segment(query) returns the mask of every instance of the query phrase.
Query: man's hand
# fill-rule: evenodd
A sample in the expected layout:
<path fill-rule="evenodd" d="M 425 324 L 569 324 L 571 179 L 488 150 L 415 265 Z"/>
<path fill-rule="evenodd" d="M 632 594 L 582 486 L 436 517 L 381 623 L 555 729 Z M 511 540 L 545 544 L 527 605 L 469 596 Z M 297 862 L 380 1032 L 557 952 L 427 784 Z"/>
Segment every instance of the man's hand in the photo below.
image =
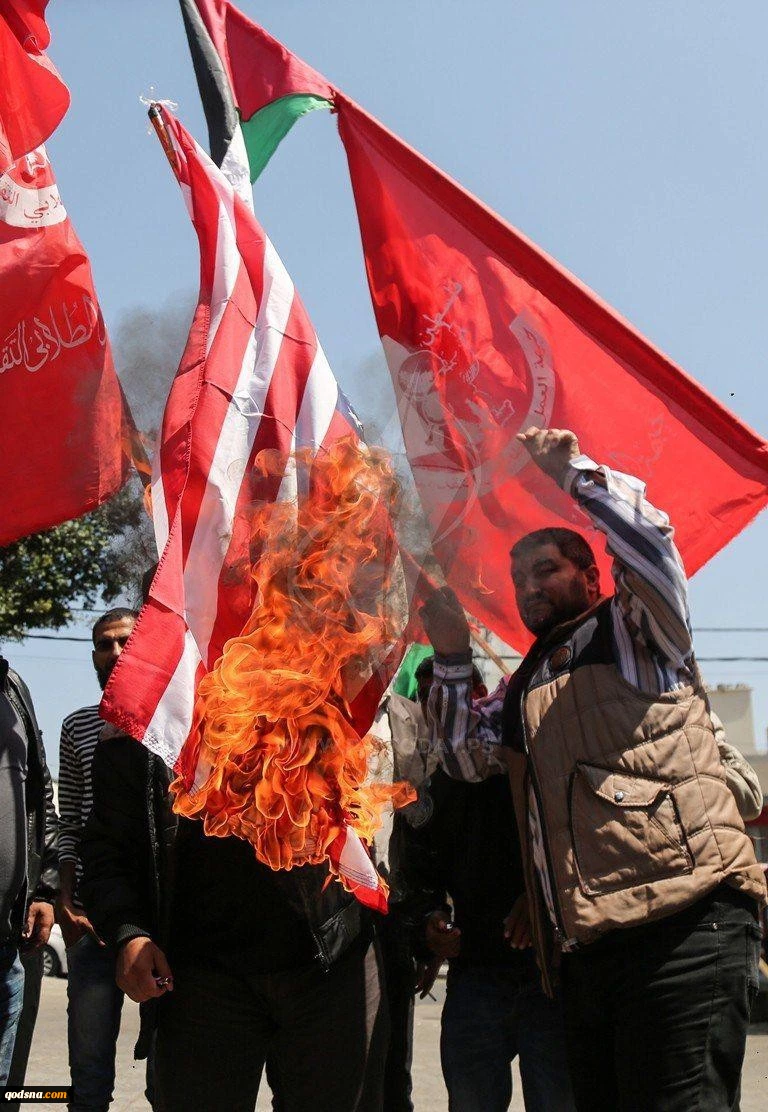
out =
<path fill-rule="evenodd" d="M 442 587 L 434 592 L 421 609 L 420 614 L 427 635 L 436 653 L 442 656 L 468 652 L 470 645 L 470 631 L 464 611 L 455 594 L 449 587 Z"/>
<path fill-rule="evenodd" d="M 173 990 L 173 976 L 164 954 L 148 937 L 139 937 L 128 940 L 119 950 L 116 968 L 116 983 L 134 1002 L 141 1003 L 149 999 L 163 996 L 165 992 Z"/>
<path fill-rule="evenodd" d="M 416 965 L 416 975 L 415 990 L 419 995 L 420 999 L 424 999 L 430 992 L 436 979 L 442 963 L 442 959 L 437 956 L 428 961 L 418 961 Z"/>
<path fill-rule="evenodd" d="M 522 894 L 515 902 L 511 911 L 504 920 L 504 936 L 511 948 L 526 949 L 532 945 L 527 894 Z"/>
<path fill-rule="evenodd" d="M 452 923 L 449 915 L 445 911 L 439 910 L 432 913 L 427 920 L 425 932 L 426 944 L 433 954 L 442 961 L 456 958 L 460 952 L 461 942 L 461 931 Z"/>
<path fill-rule="evenodd" d="M 103 941 L 99 938 L 90 921 L 81 908 L 74 905 L 69 897 L 61 896 L 56 905 L 56 920 L 60 926 L 65 945 L 70 948 L 86 933 L 90 934 L 100 946 L 104 945 Z"/>
<path fill-rule="evenodd" d="M 21 949 L 25 952 L 35 952 L 47 944 L 54 921 L 54 909 L 50 903 L 43 901 L 32 901 L 29 906 L 26 921 L 22 933 Z"/>
<path fill-rule="evenodd" d="M 557 429 L 541 429 L 533 426 L 516 436 L 523 444 L 538 467 L 557 482 L 561 483 L 569 462 L 581 454 L 577 438 L 572 431 Z"/>

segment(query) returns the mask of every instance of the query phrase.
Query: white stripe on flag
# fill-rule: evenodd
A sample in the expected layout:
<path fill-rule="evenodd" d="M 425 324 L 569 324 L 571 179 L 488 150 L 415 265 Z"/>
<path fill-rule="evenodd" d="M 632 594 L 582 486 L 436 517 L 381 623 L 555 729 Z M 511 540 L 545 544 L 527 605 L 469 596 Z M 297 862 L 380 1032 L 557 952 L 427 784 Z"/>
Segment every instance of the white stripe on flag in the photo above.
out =
<path fill-rule="evenodd" d="M 335 414 L 339 395 L 338 386 L 319 341 L 307 381 L 295 427 L 292 435 L 291 454 L 302 448 L 309 448 L 314 454 L 323 442 Z M 277 496 L 277 501 L 288 501 L 297 498 L 300 484 L 304 493 L 304 482 L 299 483 L 299 467 L 292 460 L 284 474 Z M 307 479 L 302 468 L 302 480 Z"/>
<path fill-rule="evenodd" d="M 184 569 L 185 620 L 188 626 L 183 655 L 157 707 L 145 741 L 155 751 L 173 751 L 176 759 L 191 727 L 196 688 L 195 673 L 201 659 L 209 666 L 207 655 L 217 616 L 218 592 L 210 584 L 217 583 L 225 563 L 232 532 L 237 500 L 260 421 L 275 365 L 279 356 L 293 301 L 293 285 L 271 242 L 266 239 L 264 258 L 264 292 L 256 325 L 250 336 L 242 362 L 235 391 L 222 425 Z"/>
<path fill-rule="evenodd" d="M 156 547 L 158 555 L 162 554 L 167 543 L 169 532 L 169 525 L 162 473 L 160 469 L 160 447 L 158 443 L 153 456 L 152 467 L 151 498 L 152 502 L 152 522 L 154 531 Z"/>
<path fill-rule="evenodd" d="M 281 347 L 293 299 L 293 285 L 269 240 L 265 243 L 264 276 L 265 289 L 256 325 L 251 335 L 241 366 L 235 391 L 225 417 L 213 459 L 184 570 L 187 624 L 195 637 L 201 657 L 210 666 L 207 660 L 208 649 L 217 614 L 218 592 L 210 587 L 211 581 L 217 581 L 225 562 L 231 538 L 237 501 L 253 446 L 260 426 L 264 405 Z"/>
<path fill-rule="evenodd" d="M 143 738 L 145 744 L 171 767 L 175 764 L 182 747 L 187 738 L 191 724 L 197 687 L 196 673 L 201 661 L 200 655 L 192 633 L 188 629 L 185 634 L 182 656 L 157 706 Z"/>
<path fill-rule="evenodd" d="M 211 316 L 207 340 L 206 356 L 209 354 L 224 313 L 235 286 L 242 264 L 241 256 L 237 246 L 234 204 L 231 188 L 225 180 L 218 178 L 215 181 L 219 198 L 219 213 L 213 288 L 211 298 Z"/>
<path fill-rule="evenodd" d="M 206 344 L 206 356 L 209 354 L 234 287 L 242 263 L 236 240 L 236 225 L 232 189 L 230 185 L 220 174 L 212 161 L 207 159 L 209 166 L 216 171 L 216 176 L 212 175 L 219 201 L 218 228 L 213 288 L 211 296 L 211 312 Z M 159 555 L 163 552 L 168 540 L 170 525 L 161 470 L 160 448 L 154 454 L 151 487 L 154 531 L 157 551 Z M 181 182 L 183 196 L 191 217 L 194 213 L 191 189 Z M 177 157 L 184 160 L 185 156 L 179 145 L 174 141 Z"/>
<path fill-rule="evenodd" d="M 339 393 L 338 386 L 322 347 L 318 344 L 317 350 L 309 376 L 296 423 L 295 437 L 298 448 L 311 448 L 315 453 L 325 438 L 337 407 Z"/>
<path fill-rule="evenodd" d="M 254 212 L 253 195 L 250 177 L 250 167 L 242 127 L 238 124 L 236 128 L 221 164 L 221 171 L 232 185 L 240 199 Z"/>

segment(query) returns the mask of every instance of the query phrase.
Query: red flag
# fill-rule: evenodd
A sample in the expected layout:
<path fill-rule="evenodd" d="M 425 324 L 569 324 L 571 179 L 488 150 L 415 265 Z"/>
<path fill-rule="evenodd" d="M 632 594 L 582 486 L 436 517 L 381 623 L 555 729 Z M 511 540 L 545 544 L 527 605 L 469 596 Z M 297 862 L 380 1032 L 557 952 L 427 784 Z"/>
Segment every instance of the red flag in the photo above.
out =
<path fill-rule="evenodd" d="M 45 149 L 41 147 L 20 159 L 0 180 L 0 280 L 4 292 L 0 306 L 0 410 L 6 418 L 0 460 L 5 490 L 0 526 L 0 546 L 93 509 L 119 489 L 127 476 L 128 460 L 121 447 L 124 434 L 122 399 L 88 260 L 64 208 Z"/>
<path fill-rule="evenodd" d="M 465 606 L 511 645 L 524 646 L 530 639 L 510 602 L 509 546 L 524 533 L 546 525 L 565 525 L 587 532 L 585 516 L 534 467 L 514 435 L 531 425 L 574 429 L 590 457 L 646 480 L 651 500 L 670 514 L 688 574 L 692 574 L 742 530 L 768 501 L 768 446 L 591 292 L 523 236 L 353 103 L 337 94 L 340 133 L 347 152 L 374 310 L 395 388 L 409 458 L 424 509 L 430 522 L 436 553 Z"/>
<path fill-rule="evenodd" d="M 44 52 L 49 45 L 50 35 L 45 20 L 45 10 L 48 0 L 0 0 L 0 54 L 2 78 L 0 82 L 0 175 L 17 160 L 39 146 L 53 133 L 69 107 L 70 98 L 68 90 Z"/>
<path fill-rule="evenodd" d="M 343 94 L 225 0 L 196 0 L 241 103 L 262 113 L 300 94 L 313 93 L 334 102 L 350 169 L 373 305 L 395 389 L 409 460 L 431 530 L 434 550 L 465 606 L 507 642 L 523 648 L 530 640 L 510 602 L 509 546 L 525 532 L 557 523 L 589 532 L 587 520 L 529 461 L 514 435 L 530 425 L 572 428 L 593 458 L 646 479 L 651 499 L 670 514 L 688 573 L 692 574 L 743 529 L 768 501 L 768 446 L 574 277 Z M 604 549 L 600 536 L 591 535 L 599 553 Z M 602 559 L 608 589 L 608 560 Z"/>

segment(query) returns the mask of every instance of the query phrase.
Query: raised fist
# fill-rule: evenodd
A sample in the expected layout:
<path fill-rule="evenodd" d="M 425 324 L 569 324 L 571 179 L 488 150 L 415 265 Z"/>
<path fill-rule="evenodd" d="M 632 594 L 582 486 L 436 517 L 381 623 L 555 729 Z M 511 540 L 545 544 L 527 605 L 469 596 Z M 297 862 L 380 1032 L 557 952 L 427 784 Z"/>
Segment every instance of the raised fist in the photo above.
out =
<path fill-rule="evenodd" d="M 466 652 L 470 649 L 470 631 L 464 611 L 454 592 L 448 587 L 442 587 L 433 593 L 422 608 L 420 614 L 426 633 L 436 653 L 443 656 Z"/>
<path fill-rule="evenodd" d="M 560 484 L 570 460 L 578 457 L 581 453 L 577 439 L 574 433 L 568 430 L 554 429 L 542 429 L 532 426 L 524 432 L 518 434 L 517 439 L 522 442 L 537 466 Z"/>

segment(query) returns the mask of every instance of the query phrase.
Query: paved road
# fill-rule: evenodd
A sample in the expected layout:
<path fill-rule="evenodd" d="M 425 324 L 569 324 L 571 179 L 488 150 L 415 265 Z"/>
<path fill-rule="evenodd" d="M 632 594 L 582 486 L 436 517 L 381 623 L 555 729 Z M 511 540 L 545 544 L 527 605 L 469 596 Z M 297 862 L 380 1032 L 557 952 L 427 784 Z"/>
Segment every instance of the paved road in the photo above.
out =
<path fill-rule="evenodd" d="M 69 1083 L 66 1047 L 66 981 L 46 977 L 28 1074 L 28 1084 L 54 1088 Z M 414 1100 L 416 1112 L 446 1112 L 447 1100 L 440 1072 L 438 1050 L 440 1003 L 427 1000 L 417 1006 L 414 1063 Z M 138 1026 L 138 1008 L 127 1000 L 118 1050 L 118 1072 L 115 1098 L 112 1108 L 117 1112 L 146 1112 L 148 1106 L 143 1096 L 143 1067 L 133 1062 L 132 1049 Z M 754 1028 L 749 1038 L 744 1076 L 741 1112 L 764 1112 L 768 1105 L 768 1024 Z M 515 1073 L 515 1092 L 510 1112 L 524 1112 L 519 1090 L 519 1076 Z M 257 1112 L 270 1112 L 269 1091 L 264 1091 L 257 1102 Z M 62 1108 L 64 1105 L 46 1105 L 51 1108 Z M 210 1112 L 226 1112 L 213 1108 Z"/>

